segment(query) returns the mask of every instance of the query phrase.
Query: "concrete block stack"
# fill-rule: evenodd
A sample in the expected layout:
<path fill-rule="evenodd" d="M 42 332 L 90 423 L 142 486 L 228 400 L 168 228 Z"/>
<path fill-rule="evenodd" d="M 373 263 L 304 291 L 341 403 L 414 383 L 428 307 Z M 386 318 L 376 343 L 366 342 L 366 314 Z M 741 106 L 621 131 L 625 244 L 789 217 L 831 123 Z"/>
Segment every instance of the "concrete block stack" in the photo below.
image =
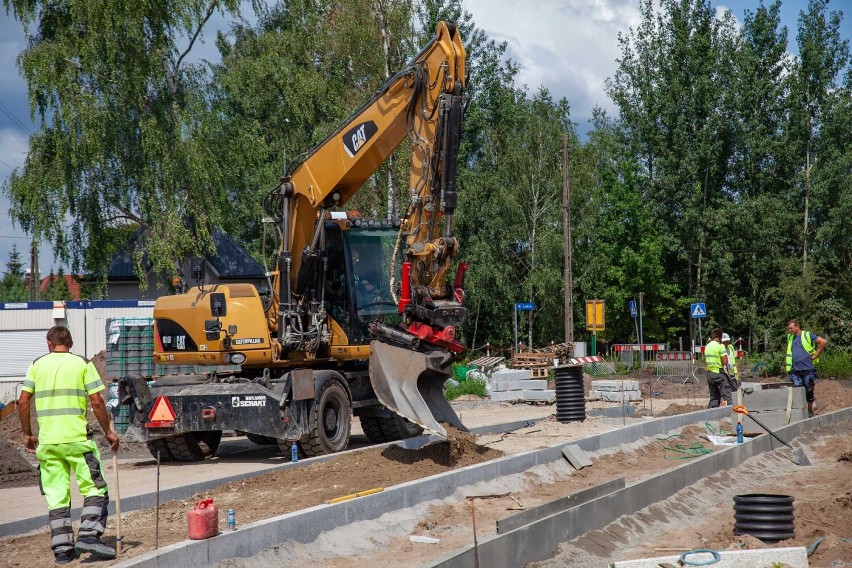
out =
<path fill-rule="evenodd" d="M 735 393 L 735 404 L 740 403 L 745 405 L 750 414 L 754 414 L 757 419 L 769 428 L 774 430 L 795 422 L 807 419 L 808 415 L 804 387 L 791 387 L 789 382 L 775 383 L 760 383 L 742 382 L 741 390 Z M 743 419 L 743 427 L 746 432 L 764 433 L 763 429 L 746 415 Z M 736 421 L 736 414 L 732 414 L 732 419 Z"/>
<path fill-rule="evenodd" d="M 598 380 L 592 381 L 589 393 L 589 398 L 598 399 L 609 402 L 621 402 L 640 401 L 642 398 L 639 388 L 639 382 L 635 380 L 621 380 L 610 379 L 606 380 Z"/>
<path fill-rule="evenodd" d="M 547 380 L 539 379 L 532 379 L 529 369 L 508 369 L 493 372 L 489 381 L 491 401 L 520 402 L 555 402 L 555 390 L 547 390 Z"/>

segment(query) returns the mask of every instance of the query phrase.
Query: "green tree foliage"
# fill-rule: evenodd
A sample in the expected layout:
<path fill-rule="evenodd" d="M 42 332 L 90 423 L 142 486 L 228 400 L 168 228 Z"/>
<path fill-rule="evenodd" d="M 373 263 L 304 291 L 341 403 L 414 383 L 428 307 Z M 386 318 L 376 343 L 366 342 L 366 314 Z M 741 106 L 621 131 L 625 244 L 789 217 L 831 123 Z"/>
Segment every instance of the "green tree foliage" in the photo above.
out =
<path fill-rule="evenodd" d="M 13 244 L 12 250 L 9 254 L 9 259 L 6 264 L 6 270 L 0 283 L 0 301 L 7 302 L 20 302 L 27 301 L 28 295 L 24 281 L 24 271 L 20 253 L 17 251 L 17 247 Z"/>
<path fill-rule="evenodd" d="M 48 282 L 46 287 L 42 294 L 42 299 L 48 301 L 65 301 L 72 300 L 73 297 L 69 288 L 64 270 L 61 266 L 55 275 L 52 269 L 48 277 Z"/>
<path fill-rule="evenodd" d="M 29 45 L 18 57 L 18 65 L 28 85 L 31 112 L 39 118 L 42 127 L 31 137 L 29 154 L 22 170 L 15 171 L 4 188 L 12 202 L 11 214 L 26 232 L 53 245 L 60 258 L 72 261 L 76 272 L 82 267 L 85 248 L 108 245 L 110 227 L 131 222 L 144 229 L 147 258 L 157 273 L 170 277 L 186 253 L 196 253 L 211 245 L 210 228 L 221 223 L 226 202 L 220 188 L 228 163 L 218 162 L 210 151 L 209 137 L 219 134 L 207 131 L 198 119 L 206 103 L 203 66 L 185 61 L 204 25 L 214 12 L 234 13 L 239 3 L 234 0 L 176 0 L 162 3 L 77 0 L 63 2 L 4 0 L 5 9 L 23 24 Z M 141 275 L 142 249 L 136 254 Z M 87 267 L 103 272 L 104 265 Z M 68 228 L 68 216 L 76 220 Z"/>

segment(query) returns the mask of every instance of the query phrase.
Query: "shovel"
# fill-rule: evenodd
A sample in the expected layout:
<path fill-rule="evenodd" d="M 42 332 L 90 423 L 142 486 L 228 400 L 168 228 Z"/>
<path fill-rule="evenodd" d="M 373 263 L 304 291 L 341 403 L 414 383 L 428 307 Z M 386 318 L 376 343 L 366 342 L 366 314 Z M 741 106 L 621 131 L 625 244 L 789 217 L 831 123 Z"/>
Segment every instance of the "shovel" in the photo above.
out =
<path fill-rule="evenodd" d="M 795 448 L 783 440 L 756 418 L 750 414 L 744 405 L 735 405 L 733 411 L 739 414 L 744 414 L 748 416 L 756 423 L 774 438 L 792 450 L 793 457 L 792 462 L 800 466 L 810 466 L 811 463 L 802 448 Z"/>

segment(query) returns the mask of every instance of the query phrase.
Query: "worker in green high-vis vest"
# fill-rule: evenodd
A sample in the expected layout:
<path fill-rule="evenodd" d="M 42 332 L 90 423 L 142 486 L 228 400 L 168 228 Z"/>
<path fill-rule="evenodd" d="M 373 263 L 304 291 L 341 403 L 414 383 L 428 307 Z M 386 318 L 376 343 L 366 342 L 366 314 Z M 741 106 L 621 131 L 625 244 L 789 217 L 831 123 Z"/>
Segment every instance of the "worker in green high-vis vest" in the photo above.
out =
<path fill-rule="evenodd" d="M 67 564 L 84 552 L 102 559 L 116 558 L 116 551 L 100 541 L 107 521 L 108 489 L 103 473 L 98 446 L 88 433 L 87 408 L 89 401 L 113 451 L 118 451 L 119 439 L 112 429 L 101 393 L 105 387 L 92 363 L 70 351 L 73 344 L 70 331 L 65 326 L 55 326 L 46 333 L 49 353 L 35 360 L 28 369 L 18 404 L 25 449 L 36 454 L 40 467 L 40 486 L 47 501 L 52 550 L 57 564 Z M 70 472 L 73 468 L 80 493 L 84 497 L 77 542 L 75 542 L 70 513 Z M 33 399 L 39 430 L 37 436 L 33 433 L 29 405 Z"/>
<path fill-rule="evenodd" d="M 826 347 L 827 340 L 809 331 L 803 331 L 798 320 L 790 319 L 787 324 L 788 336 L 786 355 L 786 370 L 793 385 L 805 388 L 806 398 L 809 415 L 813 417 L 815 380 L 815 363 L 819 362 L 819 357 Z"/>
<path fill-rule="evenodd" d="M 723 333 L 720 328 L 716 328 L 711 331 L 711 340 L 705 347 L 704 354 L 706 369 L 706 377 L 710 395 L 708 409 L 732 404 L 732 391 L 726 370 L 728 365 L 728 358 L 726 349 L 722 342 Z"/>

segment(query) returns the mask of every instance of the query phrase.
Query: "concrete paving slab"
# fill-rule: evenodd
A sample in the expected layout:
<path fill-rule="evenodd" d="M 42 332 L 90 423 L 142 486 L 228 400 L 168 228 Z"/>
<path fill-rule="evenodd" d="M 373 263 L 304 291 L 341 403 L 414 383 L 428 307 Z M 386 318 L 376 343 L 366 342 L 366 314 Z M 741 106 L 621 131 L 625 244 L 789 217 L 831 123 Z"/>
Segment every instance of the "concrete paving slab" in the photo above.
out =
<path fill-rule="evenodd" d="M 491 376 L 491 381 L 527 380 L 531 378 L 531 372 L 527 369 L 506 369 L 493 372 Z"/>
<path fill-rule="evenodd" d="M 809 564 L 806 547 L 780 548 L 732 551 L 718 551 L 719 559 L 712 564 L 713 568 L 740 568 L 744 566 L 785 566 L 791 568 L 808 568 Z M 665 563 L 680 567 L 680 555 L 614 562 L 610 565 L 614 568 L 656 568 Z M 711 553 L 697 553 L 688 555 L 686 559 L 690 562 L 697 563 L 708 563 L 715 559 Z"/>
<path fill-rule="evenodd" d="M 491 389 L 493 391 L 505 391 L 528 390 L 545 390 L 547 387 L 547 380 L 542 380 L 529 379 L 525 380 L 493 381 Z"/>
<path fill-rule="evenodd" d="M 578 470 L 592 465 L 591 461 L 588 457 L 586 453 L 575 444 L 571 444 L 562 448 L 562 454 L 575 469 Z"/>
<path fill-rule="evenodd" d="M 623 489 L 625 485 L 625 478 L 621 477 L 577 492 L 573 494 L 504 518 L 497 520 L 497 533 L 502 534 L 565 510 L 569 508 L 581 505 L 611 492 Z"/>
<path fill-rule="evenodd" d="M 635 380 L 623 380 L 608 379 L 606 380 L 593 380 L 591 383 L 591 389 L 599 391 L 639 391 L 639 381 Z"/>
<path fill-rule="evenodd" d="M 774 410 L 786 410 L 789 396 L 788 391 L 792 390 L 792 406 L 793 410 L 806 408 L 805 391 L 804 387 L 788 387 L 762 390 L 755 390 L 750 394 L 744 392 L 742 396 L 743 403 L 750 412 L 756 412 Z"/>
<path fill-rule="evenodd" d="M 589 398 L 594 398 L 603 400 L 609 402 L 637 401 L 641 400 L 641 392 L 637 390 L 617 391 L 605 391 L 589 390 Z"/>
<path fill-rule="evenodd" d="M 775 431 L 784 427 L 786 419 L 786 410 L 772 410 L 753 412 L 749 409 L 750 413 L 754 414 L 757 419 L 771 430 Z M 743 427 L 745 432 L 765 433 L 764 429 L 748 416 L 743 416 Z M 794 409 L 791 413 L 790 423 L 807 419 L 808 417 L 806 408 L 802 409 Z"/>

